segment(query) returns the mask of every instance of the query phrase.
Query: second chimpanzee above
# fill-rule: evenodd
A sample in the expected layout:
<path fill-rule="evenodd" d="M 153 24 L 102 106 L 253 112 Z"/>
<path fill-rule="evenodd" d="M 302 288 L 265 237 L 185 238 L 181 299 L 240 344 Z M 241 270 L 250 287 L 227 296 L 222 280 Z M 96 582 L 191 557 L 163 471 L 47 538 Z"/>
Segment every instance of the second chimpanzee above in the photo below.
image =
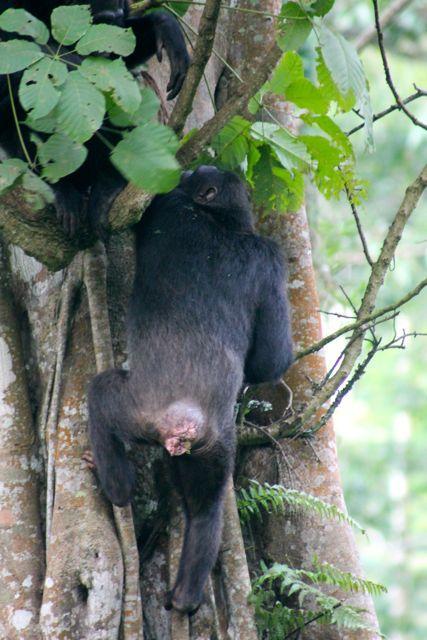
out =
<path fill-rule="evenodd" d="M 156 197 L 137 227 L 137 267 L 128 316 L 129 371 L 113 369 L 96 376 L 89 389 L 89 426 L 94 461 L 103 490 L 115 505 L 125 505 L 132 495 L 134 472 L 124 447 L 142 439 L 161 443 L 170 454 L 174 480 L 182 496 L 187 520 L 184 542 L 176 584 L 167 598 L 166 607 L 190 613 L 200 606 L 205 582 L 216 560 L 220 542 L 225 488 L 233 470 L 235 450 L 234 408 L 241 385 L 278 380 L 292 362 L 291 331 L 282 259 L 277 244 L 254 233 L 249 199 L 244 185 L 236 175 L 210 167 L 201 167 L 193 172 L 185 172 L 178 187 L 169 194 Z"/>
<path fill-rule="evenodd" d="M 183 34 L 175 17 L 167 11 L 157 11 L 144 15 L 130 14 L 130 4 L 128 0 L 89 0 L 94 23 L 103 22 L 132 29 L 136 39 L 136 46 L 134 52 L 124 59 L 128 68 L 133 69 L 155 55 L 161 60 L 163 48 L 166 51 L 170 65 L 170 79 L 167 88 L 169 100 L 177 96 L 182 86 L 189 64 L 189 59 Z M 82 166 L 74 173 L 62 179 L 54 187 L 57 212 L 66 232 L 72 234 L 78 225 L 83 207 L 84 197 L 88 196 L 88 212 L 92 221 L 99 220 L 108 209 L 114 198 L 127 183 L 109 161 L 110 150 L 96 137 L 87 143 L 88 157 Z M 21 141 L 16 130 L 6 77 L 0 75 L 0 144 L 11 157 L 22 157 Z M 8 9 L 24 9 L 49 26 L 52 11 L 58 6 L 73 4 L 83 4 L 83 1 L 59 0 L 2 0 L 0 4 L 0 13 Z M 26 116 L 20 106 L 18 98 L 18 89 L 21 73 L 11 75 L 12 88 L 19 119 L 22 123 Z M 22 132 L 27 147 L 33 154 L 33 145 L 30 139 L 30 131 L 23 125 Z M 15 37 L 15 34 L 1 31 L 0 40 Z M 74 62 L 79 60 L 74 52 L 68 58 L 76 58 Z M 109 133 L 104 131 L 104 137 L 109 138 Z"/>

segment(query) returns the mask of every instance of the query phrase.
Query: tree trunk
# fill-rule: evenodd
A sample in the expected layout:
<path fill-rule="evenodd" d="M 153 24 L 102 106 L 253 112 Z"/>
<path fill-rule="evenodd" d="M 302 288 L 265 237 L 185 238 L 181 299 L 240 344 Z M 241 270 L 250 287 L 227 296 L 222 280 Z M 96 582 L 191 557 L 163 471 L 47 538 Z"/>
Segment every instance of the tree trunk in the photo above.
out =
<path fill-rule="evenodd" d="M 0 454 L 3 489 L 0 498 L 0 517 L 2 577 L 0 636 L 13 639 L 110 640 L 175 640 L 231 639 L 250 640 L 256 639 L 251 609 L 245 604 L 249 581 L 232 489 L 228 494 L 224 537 L 218 565 L 207 587 L 207 601 L 191 619 L 164 611 L 163 596 L 172 581 L 179 551 L 182 521 L 168 483 L 163 451 L 156 447 L 142 447 L 133 453 L 139 469 L 137 495 L 132 509 L 140 558 L 141 615 L 137 579 L 136 543 L 129 511 L 112 509 L 100 492 L 96 479 L 81 460 L 87 445 L 86 387 L 89 380 L 99 370 L 111 364 L 112 354 L 108 339 L 110 328 L 116 366 L 126 361 L 124 321 L 133 272 L 133 237 L 129 231 L 111 237 L 107 247 L 107 280 L 103 283 L 104 254 L 98 249 L 78 254 L 67 269 L 53 274 L 11 244 L 5 245 L 0 270 L 0 413 L 3 417 Z M 293 485 L 344 507 L 333 430 L 331 423 L 317 435 L 312 448 L 301 440 L 281 443 L 289 460 L 283 466 L 276 451 L 267 446 L 242 452 L 238 469 L 240 475 Z M 265 518 L 265 530 L 255 532 L 256 552 L 250 554 L 251 568 L 257 568 L 260 559 L 288 561 L 295 566 L 308 566 L 314 553 L 344 569 L 360 572 L 352 534 L 346 526 L 292 514 Z M 287 250 L 290 268 L 290 289 L 296 346 L 305 347 L 320 336 L 320 323 L 305 211 L 274 218 L 262 227 Z M 271 20 L 249 14 L 221 12 L 215 46 L 241 74 L 265 52 L 266 42 L 274 37 Z M 200 126 L 215 111 L 210 96 L 216 95 L 217 104 L 232 91 L 236 81 L 214 55 L 205 73 L 210 89 L 202 82 L 186 127 Z M 309 379 L 319 380 L 325 372 L 321 356 L 309 356 L 292 368 L 287 381 L 294 391 L 295 409 L 311 395 Z M 249 1 L 240 5 L 278 12 L 280 0 L 255 3 Z M 303 638 L 326 638 L 312 624 Z M 195 25 L 201 10 L 193 6 L 186 18 Z M 152 63 L 153 76 L 166 78 L 168 72 Z M 328 638 L 352 638 L 356 635 L 328 631 Z M 109 319 L 106 312 L 103 285 L 107 286 Z M 361 604 L 372 611 L 369 599 Z M 368 637 L 359 631 L 357 638 Z"/>

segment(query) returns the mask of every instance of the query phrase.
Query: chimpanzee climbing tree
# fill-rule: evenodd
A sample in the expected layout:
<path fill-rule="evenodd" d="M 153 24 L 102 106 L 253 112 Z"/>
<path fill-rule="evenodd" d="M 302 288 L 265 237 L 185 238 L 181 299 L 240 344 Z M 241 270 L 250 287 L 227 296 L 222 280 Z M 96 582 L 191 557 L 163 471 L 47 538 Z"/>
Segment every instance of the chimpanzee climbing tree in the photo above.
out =
<path fill-rule="evenodd" d="M 1 474 L 0 519 L 2 582 L 1 636 L 13 639 L 38 638 L 174 639 L 189 638 L 324 638 L 326 622 L 328 638 L 373 638 L 377 624 L 370 597 L 382 587 L 362 578 L 351 528 L 355 524 L 345 513 L 331 415 L 380 348 L 374 325 L 394 317 L 397 309 L 424 288 L 426 280 L 384 309 L 376 309 L 376 299 L 403 231 L 427 182 L 426 168 L 406 191 L 377 257 L 371 257 L 356 211 L 365 186 L 358 180 L 352 140 L 338 125 L 334 114 L 355 109 L 363 119 L 367 145 L 372 145 L 373 121 L 365 76 L 355 49 L 327 21 L 333 0 L 309 2 L 251 1 L 166 2 L 149 0 L 134 4 L 140 12 L 162 5 L 183 23 L 192 61 L 181 92 L 173 107 L 164 100 L 168 73 L 154 63 L 136 80 L 124 74 L 120 56 L 130 34 L 91 24 L 90 14 L 80 6 L 70 6 L 56 20 L 51 43 L 41 25 L 21 12 L 0 13 L 0 28 L 9 35 L 0 45 L 0 74 L 24 71 L 27 82 L 17 96 L 30 118 L 15 123 L 19 131 L 28 124 L 39 152 L 32 158 L 25 147 L 19 156 L 0 161 L 0 355 Z M 274 237 L 287 252 L 296 360 L 284 385 L 249 392 L 243 399 L 237 421 L 239 447 L 234 488 L 228 490 L 222 548 L 201 609 L 192 619 L 164 611 L 163 599 L 176 570 L 183 528 L 179 504 L 166 478 L 162 449 L 143 446 L 133 453 L 138 470 L 138 493 L 132 508 L 111 508 L 82 459 L 87 442 L 86 387 L 95 372 L 127 360 L 123 323 L 134 268 L 131 224 L 140 218 L 153 193 L 174 187 L 183 168 L 212 163 L 241 173 L 251 185 L 261 231 Z M 310 181 L 329 199 L 347 194 L 371 271 L 355 321 L 322 340 L 304 199 L 304 181 Z M 85 224 L 69 239 L 55 217 L 49 185 L 77 169 L 85 154 L 84 143 L 93 135 L 110 146 L 112 162 L 130 182 L 115 200 L 103 225 L 104 247 Z M 345 333 L 350 338 L 334 370 L 327 372 L 319 351 L 330 340 Z M 299 48 L 308 40 L 313 43 L 311 57 L 316 73 L 309 77 Z M 67 63 L 62 45 L 72 46 L 82 57 Z M 109 133 L 120 131 L 120 142 L 112 143 L 104 130 L 106 115 Z M 361 349 L 367 330 L 373 336 L 368 354 Z M 119 56 L 114 61 L 102 55 L 112 50 Z"/>

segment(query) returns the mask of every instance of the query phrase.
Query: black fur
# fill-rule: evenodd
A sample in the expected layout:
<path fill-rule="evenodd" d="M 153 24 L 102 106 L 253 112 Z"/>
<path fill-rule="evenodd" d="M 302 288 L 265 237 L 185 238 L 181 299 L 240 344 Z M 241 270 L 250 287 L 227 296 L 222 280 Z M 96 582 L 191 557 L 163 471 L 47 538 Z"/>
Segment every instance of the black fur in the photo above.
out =
<path fill-rule="evenodd" d="M 136 49 L 126 60 L 127 65 L 131 70 L 156 54 L 161 59 L 163 47 L 166 51 L 170 62 L 171 70 L 170 80 L 167 88 L 169 100 L 173 98 L 180 92 L 189 64 L 189 59 L 183 35 L 176 19 L 167 11 L 158 11 L 139 17 L 130 15 L 128 0 L 93 0 L 89 2 L 95 22 L 108 22 L 119 26 L 132 28 L 136 38 Z M 65 231 L 72 235 L 78 226 L 81 213 L 84 208 L 84 197 L 88 196 L 87 206 L 90 219 L 95 226 L 108 209 L 115 197 L 125 185 L 125 180 L 114 168 L 109 161 L 109 149 L 95 137 L 87 144 L 89 152 L 85 162 L 76 173 L 63 179 L 54 187 L 58 217 L 62 220 Z M 22 157 L 22 152 L 15 128 L 5 76 L 0 76 L 0 144 L 9 155 Z M 2 0 L 0 12 L 10 8 L 23 8 L 48 25 L 50 24 L 50 16 L 53 9 L 64 4 L 81 4 L 64 0 Z M 19 106 L 17 94 L 21 74 L 13 74 L 12 80 L 15 96 L 15 103 Z M 33 149 L 27 130 L 23 127 L 26 144 Z M 17 35 L 0 32 L 0 39 L 10 39 Z M 19 118 L 24 119 L 24 112 L 19 108 Z M 106 133 L 113 143 L 115 137 Z"/>
<path fill-rule="evenodd" d="M 257 383 L 278 379 L 293 361 L 289 316 L 282 259 L 276 243 L 254 234 L 248 197 L 242 182 L 234 174 L 222 172 L 213 167 L 200 167 L 197 171 L 184 173 L 179 187 L 166 195 L 156 197 L 137 227 L 137 268 L 128 316 L 129 371 L 111 370 L 96 376 L 89 389 L 90 434 L 95 462 L 104 491 L 115 504 L 125 505 L 132 495 L 133 473 L 123 445 L 142 438 L 163 444 L 170 453 L 175 482 L 182 495 L 187 519 L 185 539 L 176 583 L 165 605 L 187 613 L 199 607 L 205 582 L 216 559 L 220 542 L 224 491 L 233 469 L 235 449 L 234 408 L 238 392 L 244 382 Z"/>

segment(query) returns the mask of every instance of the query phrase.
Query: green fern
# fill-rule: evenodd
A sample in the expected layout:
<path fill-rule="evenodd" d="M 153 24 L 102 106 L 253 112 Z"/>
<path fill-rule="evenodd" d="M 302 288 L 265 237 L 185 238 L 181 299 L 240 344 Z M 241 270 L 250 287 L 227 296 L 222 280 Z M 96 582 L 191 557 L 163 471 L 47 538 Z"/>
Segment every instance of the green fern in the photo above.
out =
<path fill-rule="evenodd" d="M 325 624 L 335 625 L 342 628 L 376 631 L 367 624 L 364 618 L 364 610 L 345 603 L 334 596 L 323 593 L 315 584 L 329 584 L 350 592 L 359 591 L 377 595 L 385 591 L 383 586 L 342 571 L 327 563 L 319 564 L 316 558 L 314 571 L 293 569 L 287 565 L 275 563 L 269 568 L 261 562 L 262 574 L 254 581 L 251 601 L 255 608 L 258 628 L 261 634 L 267 631 L 269 640 L 281 640 L 315 621 Z M 296 597 L 299 608 L 290 609 L 279 600 L 276 593 L 285 598 Z M 309 609 L 304 607 L 307 598 L 311 604 Z"/>
<path fill-rule="evenodd" d="M 341 510 L 336 505 L 325 502 L 321 499 L 306 493 L 292 489 L 288 489 L 280 485 L 271 485 L 267 483 L 261 484 L 255 480 L 251 480 L 247 489 L 242 488 L 239 492 L 237 502 L 240 516 L 243 522 L 246 522 L 253 516 L 261 518 L 262 514 L 262 509 L 269 513 L 283 513 L 286 506 L 315 513 L 326 519 L 332 519 L 348 523 L 348 524 L 366 534 L 366 530 L 359 525 L 356 521 Z"/>

